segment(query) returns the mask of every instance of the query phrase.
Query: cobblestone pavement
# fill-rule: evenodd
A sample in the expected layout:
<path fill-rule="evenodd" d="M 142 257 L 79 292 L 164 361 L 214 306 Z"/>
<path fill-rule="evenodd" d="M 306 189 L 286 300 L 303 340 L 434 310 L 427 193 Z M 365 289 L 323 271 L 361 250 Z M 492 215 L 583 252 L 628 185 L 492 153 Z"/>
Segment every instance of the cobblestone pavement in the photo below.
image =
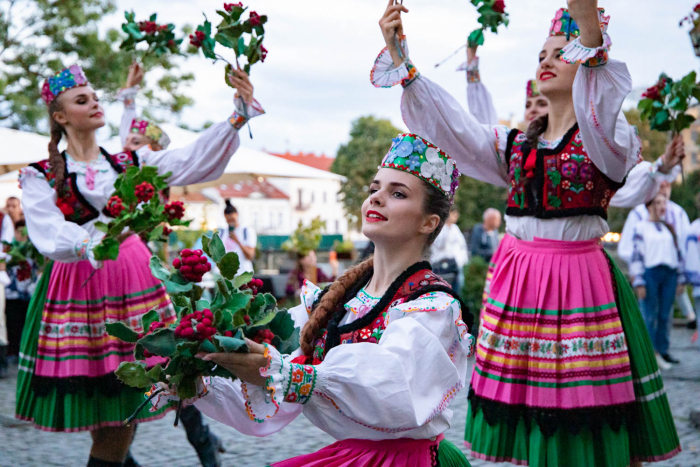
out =
<path fill-rule="evenodd" d="M 76 466 L 80 467 L 86 464 L 91 443 L 89 433 L 66 434 L 41 432 L 28 424 L 14 419 L 15 388 L 16 378 L 0 380 L 0 467 Z M 690 333 L 684 329 L 674 329 L 673 334 L 673 353 L 684 362 L 665 374 L 664 379 L 682 445 L 683 451 L 673 459 L 653 465 L 661 467 L 700 467 L 700 431 L 692 426 L 688 418 L 691 408 L 700 408 L 700 348 L 690 344 Z M 334 441 L 302 416 L 280 432 L 265 438 L 247 437 L 226 426 L 210 420 L 211 429 L 222 438 L 228 451 L 223 456 L 225 466 L 263 466 L 268 463 L 314 451 Z M 183 428 L 173 428 L 174 413 L 161 420 L 140 425 L 132 450 L 135 458 L 145 467 L 187 467 L 200 465 L 193 449 L 189 446 Z M 451 407 L 454 411 L 453 426 L 445 435 L 457 445 L 461 447 L 467 408 L 466 395 L 464 391 L 453 402 Z M 473 467 L 510 465 L 495 464 L 469 458 Z"/>

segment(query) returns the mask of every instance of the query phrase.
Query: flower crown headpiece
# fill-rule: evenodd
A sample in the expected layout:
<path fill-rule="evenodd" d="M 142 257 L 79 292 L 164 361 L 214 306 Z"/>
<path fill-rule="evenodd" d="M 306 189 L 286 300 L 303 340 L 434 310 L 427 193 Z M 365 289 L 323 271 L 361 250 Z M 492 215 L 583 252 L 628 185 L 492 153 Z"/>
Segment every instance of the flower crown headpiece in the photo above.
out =
<path fill-rule="evenodd" d="M 528 98 L 538 97 L 540 94 L 537 83 L 538 82 L 534 79 L 527 81 L 526 90 L 527 99 Z"/>
<path fill-rule="evenodd" d="M 392 140 L 392 147 L 384 158 L 379 168 L 390 168 L 403 171 L 414 175 L 435 187 L 445 195 L 452 203 L 459 184 L 460 173 L 453 159 L 443 151 L 433 144 L 418 135 L 407 133 L 409 134 L 400 134 Z"/>
<path fill-rule="evenodd" d="M 47 105 L 51 104 L 61 93 L 76 87 L 88 85 L 89 83 L 82 69 L 79 65 L 75 65 L 66 68 L 45 80 L 43 84 L 41 94 L 43 99 Z"/>
<path fill-rule="evenodd" d="M 560 8 L 556 13 L 550 27 L 549 36 L 565 36 L 568 41 L 571 36 L 578 37 L 580 36 L 580 29 L 576 21 L 571 18 L 569 11 L 565 8 Z M 604 15 L 605 10 L 602 8 L 598 8 L 598 15 L 601 32 L 606 33 L 610 18 L 610 17 Z"/>
<path fill-rule="evenodd" d="M 145 119 L 135 118 L 131 124 L 130 133 L 137 133 L 145 136 L 160 145 L 162 149 L 166 149 L 170 143 L 170 140 L 166 133 L 159 127 L 153 123 Z"/>

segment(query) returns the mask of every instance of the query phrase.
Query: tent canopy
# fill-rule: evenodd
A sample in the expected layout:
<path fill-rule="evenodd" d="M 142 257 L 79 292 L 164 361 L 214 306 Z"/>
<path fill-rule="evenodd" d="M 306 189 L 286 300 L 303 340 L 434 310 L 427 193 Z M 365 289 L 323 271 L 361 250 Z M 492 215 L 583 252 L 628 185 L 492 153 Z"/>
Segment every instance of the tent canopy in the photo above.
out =
<path fill-rule="evenodd" d="M 47 148 L 50 138 L 39 134 L 0 127 L 0 140 L 3 146 L 2 149 L 3 153 L 0 157 L 0 174 L 10 172 L 47 157 Z"/>

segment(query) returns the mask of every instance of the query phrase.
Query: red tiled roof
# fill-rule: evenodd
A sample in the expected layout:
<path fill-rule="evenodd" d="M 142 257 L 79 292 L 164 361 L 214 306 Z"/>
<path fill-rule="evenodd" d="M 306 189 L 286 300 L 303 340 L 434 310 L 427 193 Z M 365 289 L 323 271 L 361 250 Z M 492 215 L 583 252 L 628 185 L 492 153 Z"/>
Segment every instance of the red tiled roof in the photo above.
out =
<path fill-rule="evenodd" d="M 325 154 L 317 155 L 313 153 L 304 153 L 300 152 L 297 154 L 292 154 L 287 152 L 283 154 L 269 153 L 275 156 L 288 160 L 299 163 L 318 169 L 330 172 L 334 159 L 330 157 L 325 156 Z"/>
<path fill-rule="evenodd" d="M 257 179 L 241 181 L 230 185 L 223 185 L 216 187 L 220 195 L 224 198 L 247 198 L 256 193 L 262 194 L 261 198 L 270 199 L 289 199 L 289 196 L 273 185 L 264 180 L 260 183 Z M 177 199 L 190 202 L 204 202 L 208 199 L 199 192 L 184 194 Z"/>

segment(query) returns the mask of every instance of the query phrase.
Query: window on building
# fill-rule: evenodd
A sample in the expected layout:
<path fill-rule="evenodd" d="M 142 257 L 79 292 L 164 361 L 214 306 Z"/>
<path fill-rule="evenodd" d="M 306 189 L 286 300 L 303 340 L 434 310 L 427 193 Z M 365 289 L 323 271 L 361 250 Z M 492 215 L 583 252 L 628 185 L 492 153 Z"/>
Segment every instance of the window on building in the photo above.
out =
<path fill-rule="evenodd" d="M 283 214 L 281 211 L 278 215 L 278 227 L 280 227 L 281 228 L 283 224 Z"/>
<path fill-rule="evenodd" d="M 323 192 L 323 203 L 327 203 L 327 193 L 325 192 Z"/>
<path fill-rule="evenodd" d="M 300 187 L 298 190 L 298 207 L 301 207 L 303 204 L 303 191 Z"/>
<path fill-rule="evenodd" d="M 341 221 L 337 220 L 335 222 L 335 232 L 338 233 L 340 232 L 340 222 Z"/>

